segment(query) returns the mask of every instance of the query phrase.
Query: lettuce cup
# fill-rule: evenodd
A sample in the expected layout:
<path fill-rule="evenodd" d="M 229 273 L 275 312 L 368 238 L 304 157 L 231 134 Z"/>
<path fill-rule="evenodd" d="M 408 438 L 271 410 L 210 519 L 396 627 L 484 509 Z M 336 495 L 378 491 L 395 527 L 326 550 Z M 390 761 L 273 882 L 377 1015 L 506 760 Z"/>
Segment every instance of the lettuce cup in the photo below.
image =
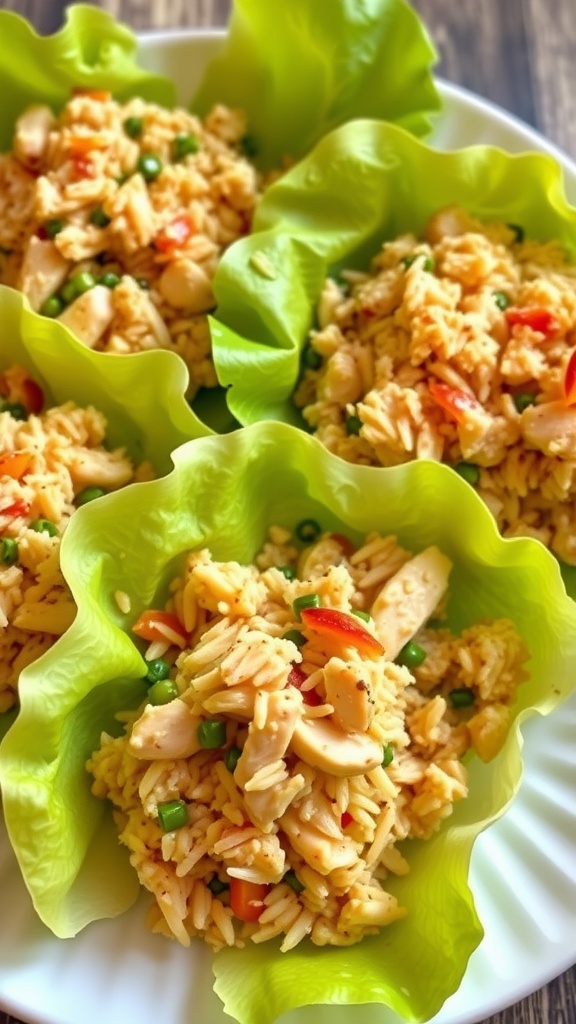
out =
<path fill-rule="evenodd" d="M 390 118 L 421 134 L 440 105 L 430 71 L 435 54 L 420 20 L 403 0 L 371 0 L 360 19 L 354 5 L 342 1 L 328 13 L 303 0 L 285 12 L 282 33 L 262 0 L 237 3 L 223 50 L 208 67 L 197 95 L 176 103 L 176 83 L 138 66 L 136 37 L 125 27 L 91 5 L 71 5 L 64 28 L 50 37 L 39 38 L 22 18 L 4 12 L 0 18 L 2 65 L 0 80 L 10 98 L 0 125 L 2 144 L 0 202 L 0 282 L 23 291 L 36 313 L 60 320 L 87 347 L 123 355 L 160 347 L 177 352 L 189 368 L 189 397 L 217 385 L 206 316 L 216 305 L 211 283 L 219 260 L 228 247 L 250 231 L 255 209 L 270 180 L 303 155 L 329 129 L 360 114 Z M 292 67 L 297 53 L 303 101 L 295 97 Z M 346 95 L 332 70 L 333 65 L 346 70 Z"/>
<path fill-rule="evenodd" d="M 122 359 L 113 365 L 110 358 L 79 346 L 61 325 L 32 313 L 21 293 L 0 286 L 0 308 L 3 336 L 0 360 L 0 652 L 0 727 L 4 733 L 17 707 L 19 675 L 26 669 L 35 677 L 35 685 L 41 686 L 42 669 L 38 661 L 67 629 L 75 614 L 75 604 L 59 569 L 60 542 L 71 518 L 89 501 L 101 499 L 118 488 L 166 473 L 173 467 L 169 453 L 183 441 L 206 432 L 184 400 L 187 373 L 182 362 L 166 352 L 149 353 L 140 361 Z"/>
<path fill-rule="evenodd" d="M 576 563 L 576 528 L 573 445 L 576 427 L 573 351 L 576 328 L 575 210 L 565 199 L 561 169 L 551 157 L 540 154 L 510 155 L 485 145 L 447 153 L 436 152 L 395 126 L 364 122 L 336 130 L 268 192 L 258 211 L 254 233 L 226 256 L 214 282 L 219 306 L 212 326 L 215 363 L 230 411 L 242 425 L 264 419 L 286 420 L 304 426 L 343 459 L 385 468 L 417 458 L 440 460 L 463 474 L 489 506 L 504 536 L 529 535 L 545 543 L 565 566 L 568 581 Z"/>
<path fill-rule="evenodd" d="M 522 772 L 522 723 L 530 714 L 548 714 L 573 691 L 576 609 L 564 591 L 557 563 L 544 547 L 530 538 L 502 539 L 488 510 L 465 482 L 447 467 L 423 460 L 381 471 L 346 463 L 304 432 L 286 424 L 267 423 L 186 443 L 175 451 L 173 472 L 87 505 L 66 530 L 61 549 L 62 569 L 79 608 L 54 657 L 44 657 L 42 694 L 23 673 L 20 714 L 0 747 L 0 778 L 8 833 L 38 915 L 57 936 L 70 938 L 96 919 L 118 915 L 135 901 L 142 883 L 151 896 L 150 927 L 187 944 L 202 935 L 215 949 L 215 989 L 229 1014 L 244 1024 L 270 1022 L 291 1008 L 312 1003 L 382 1003 L 412 1022 L 430 1019 L 457 987 L 483 932 L 467 881 L 470 853 L 477 835 L 503 813 L 517 791 Z"/>

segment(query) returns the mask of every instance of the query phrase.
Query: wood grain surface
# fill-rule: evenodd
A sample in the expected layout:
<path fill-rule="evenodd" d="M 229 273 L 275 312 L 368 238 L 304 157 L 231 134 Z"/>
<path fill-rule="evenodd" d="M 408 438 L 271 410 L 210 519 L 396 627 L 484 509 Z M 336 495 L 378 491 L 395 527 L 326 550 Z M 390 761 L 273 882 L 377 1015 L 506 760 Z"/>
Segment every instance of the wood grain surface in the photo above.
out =
<path fill-rule="evenodd" d="M 576 161 L 576 126 L 574 84 L 576 61 L 576 0 L 413 0 L 412 4 L 425 21 L 439 53 L 438 74 L 498 104 L 536 128 Z M 230 0 L 101 0 L 97 4 L 139 32 L 161 28 L 224 26 L 229 16 Z M 481 1024 L 576 1024 L 576 966 L 532 995 L 487 1019 Z M 65 4 L 56 0 L 0 0 L 0 7 L 22 14 L 43 34 L 52 33 L 62 24 Z M 0 1010 L 0 1024 L 19 1024 L 16 1020 Z M 38 1007 L 35 1019 L 41 1020 L 42 1007 Z M 163 1020 L 160 1024 L 180 1024 Z"/>

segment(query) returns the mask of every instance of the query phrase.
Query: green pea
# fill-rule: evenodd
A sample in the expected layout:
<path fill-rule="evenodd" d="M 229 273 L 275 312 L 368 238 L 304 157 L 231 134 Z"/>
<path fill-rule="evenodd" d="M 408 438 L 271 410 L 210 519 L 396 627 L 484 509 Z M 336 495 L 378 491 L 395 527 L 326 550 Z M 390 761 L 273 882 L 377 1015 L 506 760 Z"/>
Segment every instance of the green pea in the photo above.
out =
<path fill-rule="evenodd" d="M 130 138 L 135 139 L 139 138 L 142 134 L 144 126 L 143 119 L 140 117 L 132 116 L 125 119 L 123 123 L 123 127 L 125 132 Z"/>
<path fill-rule="evenodd" d="M 99 283 L 112 290 L 119 284 L 121 279 L 120 275 L 114 272 L 108 271 L 101 275 L 99 279 Z"/>
<path fill-rule="evenodd" d="M 294 614 L 297 620 L 300 621 L 302 610 L 321 607 L 321 597 L 317 594 L 307 594 L 296 598 L 292 606 Z"/>
<path fill-rule="evenodd" d="M 15 402 L 3 401 L 1 405 L 1 411 L 6 412 L 15 420 L 24 421 L 28 418 L 28 411 L 22 403 Z"/>
<path fill-rule="evenodd" d="M 137 170 L 147 182 L 152 182 L 159 176 L 162 171 L 162 161 L 158 156 L 152 153 L 147 153 L 141 155 L 137 162 Z"/>
<path fill-rule="evenodd" d="M 277 570 L 283 574 L 287 580 L 292 580 L 296 578 L 296 570 L 293 566 L 287 565 L 276 566 Z"/>
<path fill-rule="evenodd" d="M 300 631 L 295 629 L 291 629 L 286 631 L 282 636 L 282 639 L 291 641 L 293 643 L 299 648 L 307 643 L 307 639 Z"/>
<path fill-rule="evenodd" d="M 53 295 L 43 302 L 40 308 L 40 313 L 45 316 L 51 318 L 55 318 L 59 316 L 64 307 L 64 301 L 57 295 Z"/>
<path fill-rule="evenodd" d="M 177 161 L 184 159 L 186 156 L 194 154 L 198 152 L 200 148 L 200 143 L 198 139 L 194 134 L 181 132 L 177 134 L 173 140 L 172 145 L 172 155 L 174 160 Z"/>
<path fill-rule="evenodd" d="M 207 884 L 208 889 L 214 894 L 212 895 L 218 895 L 225 891 L 229 889 L 229 884 L 224 882 L 217 877 L 215 874 Z"/>
<path fill-rule="evenodd" d="M 535 404 L 536 402 L 536 396 L 529 393 L 521 393 L 514 396 L 514 404 L 518 412 L 521 413 L 527 408 Z"/>
<path fill-rule="evenodd" d="M 506 293 L 500 290 L 493 291 L 493 298 L 496 305 L 499 309 L 503 311 L 509 307 L 511 301 Z"/>
<path fill-rule="evenodd" d="M 65 220 L 57 218 L 50 219 L 44 223 L 43 227 L 46 234 L 49 239 L 53 239 L 63 230 L 66 225 Z"/>
<path fill-rule="evenodd" d="M 359 416 L 355 415 L 349 415 L 346 419 L 345 424 L 348 435 L 359 436 L 362 425 L 362 421 Z"/>
<path fill-rule="evenodd" d="M 317 521 L 313 519 L 305 519 L 296 524 L 295 532 L 298 539 L 304 543 L 312 543 L 317 540 L 321 533 L 321 527 Z"/>
<path fill-rule="evenodd" d="M 297 893 L 299 893 L 303 891 L 305 887 L 303 883 L 299 879 L 295 872 L 290 868 L 283 877 L 283 881 L 287 884 Z"/>
<path fill-rule="evenodd" d="M 304 350 L 302 356 L 302 363 L 306 368 L 314 370 L 319 369 L 322 363 L 322 356 L 316 351 L 312 345 L 307 345 Z"/>
<path fill-rule="evenodd" d="M 30 523 L 30 528 L 36 532 L 41 533 L 46 533 L 53 537 L 59 535 L 59 531 L 56 525 L 50 520 L 43 518 L 39 518 Z"/>
<path fill-rule="evenodd" d="M 3 565 L 8 566 L 14 565 L 18 560 L 18 544 L 16 540 L 12 538 L 5 537 L 0 540 L 0 561 Z"/>
<path fill-rule="evenodd" d="M 472 463 L 463 461 L 458 463 L 454 466 L 455 471 L 467 482 L 473 486 L 479 482 L 480 476 L 480 471 L 478 466 Z"/>
<path fill-rule="evenodd" d="M 107 227 L 110 223 L 111 219 L 105 212 L 102 206 L 97 206 L 92 212 L 90 216 L 90 222 L 95 226 L 103 228 Z"/>
<path fill-rule="evenodd" d="M 426 660 L 426 651 L 418 644 L 413 641 L 409 641 L 400 651 L 396 659 L 396 663 L 411 669 L 419 667 Z"/>
<path fill-rule="evenodd" d="M 513 223 L 508 223 L 506 226 L 513 232 L 515 237 L 514 242 L 519 244 L 523 242 L 525 237 L 525 233 L 524 228 L 520 225 Z"/>
<path fill-rule="evenodd" d="M 77 297 L 92 289 L 96 283 L 96 279 L 94 275 L 87 271 L 79 271 L 70 278 L 70 282 Z"/>
<path fill-rule="evenodd" d="M 242 753 L 242 751 L 238 746 L 234 746 L 227 749 L 224 758 L 224 763 L 227 770 L 233 773 L 236 767 Z"/>
<path fill-rule="evenodd" d="M 157 681 L 151 685 L 148 691 L 148 698 L 151 704 L 156 705 L 163 705 L 169 703 L 177 697 L 179 692 L 177 687 L 173 680 L 165 678 Z"/>
<path fill-rule="evenodd" d="M 386 768 L 390 765 L 393 760 L 394 756 L 394 747 L 390 744 L 388 744 L 383 747 L 382 767 Z"/>
<path fill-rule="evenodd" d="M 201 722 L 198 726 L 197 734 L 201 746 L 205 749 L 217 749 L 223 746 L 226 741 L 226 725 L 224 721 L 219 719 L 208 719 Z"/>
<path fill-rule="evenodd" d="M 170 667 L 168 663 L 164 659 L 158 658 L 156 659 L 146 660 L 147 670 L 144 678 L 149 685 L 153 685 L 156 683 L 167 679 L 169 675 Z"/>
<path fill-rule="evenodd" d="M 188 816 L 186 804 L 183 800 L 173 800 L 159 803 L 157 807 L 160 824 L 164 832 L 170 832 L 183 827 L 188 823 Z"/>
<path fill-rule="evenodd" d="M 60 291 L 59 296 L 60 299 L 64 305 L 68 305 L 74 301 L 77 297 L 75 286 L 71 278 L 65 282 Z"/>
<path fill-rule="evenodd" d="M 457 688 L 451 691 L 448 696 L 449 701 L 454 708 L 464 708 L 472 706 L 474 703 L 475 697 L 473 691 L 466 687 L 461 688 Z"/>
<path fill-rule="evenodd" d="M 81 491 L 76 495 L 75 502 L 76 506 L 79 507 L 88 503 L 106 494 L 106 490 L 100 487 L 94 486 L 88 486 Z"/>

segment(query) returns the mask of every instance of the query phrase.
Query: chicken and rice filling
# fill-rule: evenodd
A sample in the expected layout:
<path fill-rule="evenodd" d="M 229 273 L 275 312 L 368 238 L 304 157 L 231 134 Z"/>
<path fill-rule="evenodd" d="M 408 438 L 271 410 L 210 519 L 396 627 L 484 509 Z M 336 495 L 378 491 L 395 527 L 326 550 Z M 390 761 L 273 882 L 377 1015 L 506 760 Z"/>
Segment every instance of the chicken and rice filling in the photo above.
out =
<path fill-rule="evenodd" d="M 329 449 L 348 461 L 390 467 L 418 458 L 438 460 L 453 466 L 472 484 L 488 506 L 505 536 L 529 535 L 539 539 L 567 564 L 576 564 L 576 269 L 557 242 L 542 243 L 525 238 L 521 226 L 477 221 L 459 208 L 446 208 L 431 217 L 421 238 L 408 234 L 384 243 L 367 272 L 343 272 L 339 280 L 327 280 L 318 306 L 318 325 L 304 354 L 304 371 L 294 397 L 312 431 Z"/>
<path fill-rule="evenodd" d="M 216 105 L 204 120 L 181 108 L 169 110 L 137 98 L 119 104 L 106 91 L 77 89 L 57 116 L 48 106 L 34 105 L 25 110 L 16 123 L 12 151 L 0 156 L 0 282 L 24 291 L 33 309 L 62 321 L 86 346 L 110 352 L 129 353 L 158 347 L 177 351 L 190 367 L 191 395 L 200 387 L 216 385 L 206 314 L 215 306 L 211 283 L 219 258 L 228 245 L 249 231 L 260 188 L 259 176 L 244 151 L 250 149 L 243 113 Z"/>
<path fill-rule="evenodd" d="M 511 621 L 500 619 L 477 623 L 455 635 L 443 622 L 452 563 L 434 545 L 414 555 L 392 537 L 371 533 L 358 548 L 340 534 L 321 534 L 317 524 L 305 520 L 304 529 L 319 534 L 304 549 L 285 529 L 274 526 L 254 565 L 215 561 L 208 549 L 188 553 L 182 575 L 173 581 L 167 607 L 142 613 L 132 630 L 149 644 L 145 652 L 148 691 L 139 710 L 119 715 L 126 728 L 121 736 L 104 735 L 88 763 L 96 796 L 111 800 L 119 831 L 140 881 L 154 896 L 149 927 L 188 946 L 191 936 L 202 936 L 214 949 L 279 938 L 284 952 L 308 936 L 316 945 L 352 945 L 406 914 L 386 881 L 410 870 L 400 845 L 405 838 L 428 839 L 467 794 L 467 771 L 462 757 L 470 750 L 489 761 L 504 741 L 518 684 L 524 679 L 527 652 Z"/>
<path fill-rule="evenodd" d="M 145 463 L 135 466 L 123 449 L 108 450 L 105 446 L 107 424 L 103 415 L 93 407 L 81 408 L 71 402 L 45 409 L 43 391 L 22 367 L 12 367 L 0 377 L 0 714 L 17 705 L 18 679 L 23 669 L 44 653 L 69 626 L 75 615 L 75 604 L 60 570 L 59 555 L 61 537 L 75 509 L 89 501 L 138 479 L 147 479 L 153 476 L 151 465 Z"/>

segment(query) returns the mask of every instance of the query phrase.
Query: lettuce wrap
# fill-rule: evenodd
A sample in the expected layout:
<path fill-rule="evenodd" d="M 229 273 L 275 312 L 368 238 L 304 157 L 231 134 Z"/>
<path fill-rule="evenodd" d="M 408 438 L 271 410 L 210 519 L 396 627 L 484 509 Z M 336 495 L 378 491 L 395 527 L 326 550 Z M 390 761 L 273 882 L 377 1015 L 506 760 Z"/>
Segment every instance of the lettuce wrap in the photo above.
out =
<path fill-rule="evenodd" d="M 137 359 L 127 356 L 113 356 L 94 352 L 79 344 L 65 328 L 55 321 L 35 315 L 22 294 L 0 285 L 0 320 L 2 324 L 2 339 L 0 343 L 0 372 L 14 365 L 23 366 L 43 389 L 45 408 L 72 400 L 79 406 L 92 405 L 106 416 L 108 426 L 106 441 L 110 448 L 125 447 L 134 462 L 149 460 L 158 476 L 172 469 L 171 451 L 186 440 L 206 434 L 207 430 L 191 410 L 184 397 L 188 376 L 184 363 L 173 354 L 163 351 L 144 353 Z M 27 672 L 41 688 L 42 665 L 40 660 Z M 14 713 L 0 714 L 0 736 L 13 721 Z"/>
<path fill-rule="evenodd" d="M 469 957 L 483 936 L 467 881 L 469 860 L 475 837 L 504 811 L 518 789 L 522 772 L 521 725 L 529 714 L 548 714 L 575 690 L 576 606 L 565 594 L 556 561 L 543 546 L 530 539 L 502 540 L 488 511 L 471 488 L 445 466 L 419 461 L 381 473 L 377 468 L 350 465 L 327 452 L 316 439 L 287 424 L 267 423 L 186 443 L 173 453 L 175 469 L 164 478 L 120 491 L 88 506 L 72 520 L 62 542 L 61 562 L 78 605 L 78 616 L 57 647 L 44 657 L 42 692 L 29 672 L 21 675 L 21 713 L 0 747 L 0 776 L 7 829 L 38 916 L 57 936 L 70 937 L 97 919 L 117 915 L 133 903 L 139 887 L 103 803 L 91 795 L 85 761 L 98 745 L 101 731 L 121 732 L 114 712 L 139 704 L 145 693 L 145 663 L 131 637 L 131 626 L 144 608 L 161 606 L 188 549 L 208 545 L 217 559 L 251 561 L 273 522 L 291 528 L 303 518 L 314 517 L 325 530 L 347 533 L 356 542 L 371 529 L 395 533 L 402 544 L 415 552 L 434 542 L 453 560 L 447 623 L 456 631 L 485 617 L 511 618 L 530 651 L 529 679 L 520 686 L 507 742 L 489 765 L 470 759 L 470 793 L 433 839 L 403 847 L 412 869 L 407 877 L 394 879 L 391 889 L 408 909 L 408 917 L 353 947 L 319 949 L 306 941 L 286 955 L 273 943 L 221 952 L 214 959 L 215 989 L 228 1013 L 242 1024 L 268 1024 L 289 1009 L 310 1003 L 383 1003 L 410 1021 L 423 1021 L 435 1014 L 461 981 Z M 118 589 L 130 595 L 131 612 L 123 616 L 113 598 Z"/>

